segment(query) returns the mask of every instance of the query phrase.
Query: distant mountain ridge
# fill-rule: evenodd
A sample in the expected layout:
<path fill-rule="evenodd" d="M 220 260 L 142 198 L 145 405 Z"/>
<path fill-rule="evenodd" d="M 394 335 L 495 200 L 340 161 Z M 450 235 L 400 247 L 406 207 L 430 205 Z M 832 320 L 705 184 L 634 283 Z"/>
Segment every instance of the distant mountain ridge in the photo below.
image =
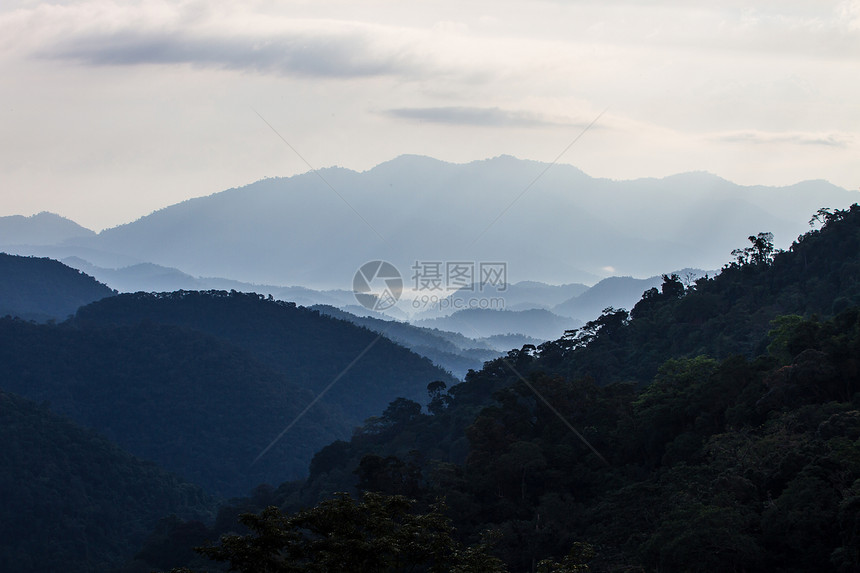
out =
<path fill-rule="evenodd" d="M 317 305 L 312 308 L 323 314 L 346 320 L 383 334 L 388 338 L 411 349 L 418 354 L 427 357 L 435 364 L 462 379 L 469 370 L 479 370 L 484 362 L 499 357 L 512 348 L 518 348 L 525 344 L 534 344 L 542 341 L 522 334 L 514 335 L 497 335 L 477 339 L 465 336 L 461 333 L 418 326 L 404 322 L 382 319 L 370 316 L 356 316 L 340 309 L 324 305 Z"/>
<path fill-rule="evenodd" d="M 28 217 L 17 215 L 0 217 L 0 245 L 9 245 L 13 244 L 26 245 L 52 245 L 61 244 L 69 239 L 95 236 L 95 232 L 57 214 L 46 212 L 42 212 Z"/>
<path fill-rule="evenodd" d="M 572 166 L 546 164 L 505 156 L 464 164 L 449 164 L 426 157 L 402 156 L 360 173 L 336 167 L 286 178 L 273 178 L 167 207 L 128 224 L 64 242 L 63 257 L 88 250 L 89 256 L 114 257 L 178 268 L 194 276 L 219 276 L 263 284 L 291 284 L 314 288 L 345 288 L 360 265 L 369 260 L 386 260 L 395 264 L 408 284 L 415 261 L 506 261 L 510 281 L 529 279 L 548 283 L 595 282 L 608 274 L 654 276 L 670 268 L 722 266 L 731 250 L 742 245 L 746 236 L 762 231 L 774 232 L 778 246 L 784 246 L 804 231 L 803 222 L 821 206 L 844 207 L 857 200 L 858 194 L 818 180 L 785 187 L 740 186 L 706 173 L 687 173 L 659 179 L 624 181 L 592 178 Z"/>
<path fill-rule="evenodd" d="M 519 311 L 480 309 L 464 309 L 447 316 L 431 319 L 420 320 L 413 322 L 418 326 L 456 332 L 474 338 L 488 337 L 499 334 L 519 334 L 543 341 L 558 338 L 567 330 L 582 325 L 580 321 L 556 315 L 546 309 L 532 309 Z"/>
<path fill-rule="evenodd" d="M 319 291 L 299 286 L 264 285 L 216 277 L 195 277 L 175 268 L 148 263 L 139 263 L 118 268 L 108 268 L 95 265 L 79 257 L 73 256 L 62 259 L 62 263 L 85 273 L 121 292 L 173 292 L 179 290 L 234 290 L 242 292 L 252 292 L 265 295 L 271 295 L 279 300 L 291 302 L 308 307 L 318 304 L 325 304 L 342 307 L 356 304 L 356 300 L 352 291 L 340 290 Z"/>
<path fill-rule="evenodd" d="M 553 307 L 553 312 L 563 316 L 593 318 L 597 317 L 607 307 L 625 308 L 630 309 L 641 297 L 643 292 L 650 288 L 659 286 L 663 280 L 659 275 L 645 279 L 638 279 L 631 277 L 611 277 L 604 279 L 580 295 L 569 299 Z"/>
<path fill-rule="evenodd" d="M 433 319 L 452 314 L 456 311 L 475 307 L 474 303 L 478 303 L 477 308 L 516 311 L 538 309 L 549 310 L 554 306 L 582 294 L 592 287 L 579 283 L 553 285 L 535 281 L 521 281 L 516 283 L 495 285 L 491 284 L 472 284 L 457 290 L 428 304 L 423 304 L 420 297 L 412 305 L 417 308 L 411 318 L 415 320 Z"/>

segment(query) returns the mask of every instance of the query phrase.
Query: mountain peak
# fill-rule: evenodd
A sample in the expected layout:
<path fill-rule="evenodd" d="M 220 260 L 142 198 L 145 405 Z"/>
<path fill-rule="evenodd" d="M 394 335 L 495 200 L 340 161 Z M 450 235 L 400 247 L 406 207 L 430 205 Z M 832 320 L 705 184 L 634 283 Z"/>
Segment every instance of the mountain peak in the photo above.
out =
<path fill-rule="evenodd" d="M 82 226 L 71 220 L 54 213 L 44 211 L 30 216 L 15 215 L 0 217 L 0 245 L 22 244 L 37 245 L 52 245 L 64 242 L 70 239 L 96 235 L 93 231 Z"/>

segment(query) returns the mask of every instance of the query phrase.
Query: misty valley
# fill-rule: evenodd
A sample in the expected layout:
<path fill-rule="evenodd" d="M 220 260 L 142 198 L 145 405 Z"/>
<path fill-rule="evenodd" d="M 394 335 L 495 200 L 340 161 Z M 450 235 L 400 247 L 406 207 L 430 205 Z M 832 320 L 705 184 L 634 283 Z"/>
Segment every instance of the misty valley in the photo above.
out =
<path fill-rule="evenodd" d="M 418 156 L 403 156 L 362 173 L 338 168 L 322 170 L 325 180 L 345 194 L 334 208 L 315 174 L 271 179 L 171 206 L 98 234 L 54 213 L 0 218 L 0 571 L 37 573 L 262 572 L 521 572 L 860 571 L 860 211 L 855 194 L 819 181 L 778 188 L 744 188 L 703 173 L 624 182 L 592 178 L 569 166 L 548 170 L 515 218 L 493 221 L 487 205 L 504 204 L 528 183 L 536 165 L 506 156 L 457 166 Z M 432 204 L 459 204 L 442 220 Z M 422 200 L 402 201 L 403 188 Z"/>

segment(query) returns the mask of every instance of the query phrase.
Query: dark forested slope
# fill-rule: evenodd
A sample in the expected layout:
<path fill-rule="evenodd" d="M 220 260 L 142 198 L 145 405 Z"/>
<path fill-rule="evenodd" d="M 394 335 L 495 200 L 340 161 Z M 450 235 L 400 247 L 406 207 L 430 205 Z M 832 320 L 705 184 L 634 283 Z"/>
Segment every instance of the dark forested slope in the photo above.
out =
<path fill-rule="evenodd" d="M 150 462 L 144 462 L 130 455 L 91 430 L 86 430 L 52 413 L 47 408 L 0 390 L 0 546 L 0 570 L 20 573 L 58 571 L 77 573 L 106 571 L 129 559 L 161 517 L 172 514 L 191 519 L 205 519 L 214 509 L 213 501 L 198 488 L 166 472 Z"/>
<path fill-rule="evenodd" d="M 16 256 L 0 253 L 0 316 L 10 315 L 32 320 L 46 321 L 50 319 L 63 320 L 74 313 L 79 307 L 97 300 L 116 294 L 113 290 L 89 276 L 52 259 Z"/>
<path fill-rule="evenodd" d="M 67 325 L 36 325 L 17 320 L 1 319 L 0 324 L 0 363 L 4 364 L 0 387 L 47 404 L 51 410 L 99 431 L 134 455 L 154 461 L 219 495 L 237 495 L 262 482 L 275 482 L 301 476 L 318 439 L 335 439 L 345 430 L 325 419 L 324 407 L 313 411 L 292 429 L 293 434 L 255 464 L 251 462 L 314 396 L 261 364 L 241 349 L 204 334 L 152 323 L 126 327 L 78 329 Z"/>
<path fill-rule="evenodd" d="M 353 429 L 396 397 L 420 397 L 429 381 L 451 378 L 430 362 L 369 331 L 290 304 L 264 300 L 256 295 L 220 292 L 183 292 L 159 295 L 142 293 L 113 297 L 83 308 L 75 320 L 59 325 L 37 325 L 10 319 L 0 320 L 0 388 L 50 403 L 51 409 L 98 430 L 134 454 L 152 460 L 219 495 L 238 495 L 261 483 L 275 483 L 304 476 L 313 452 L 335 439 L 349 438 Z M 290 428 L 266 455 L 257 458 L 286 428 Z"/>
<path fill-rule="evenodd" d="M 452 381 L 451 377 L 429 361 L 380 335 L 346 321 L 333 318 L 294 304 L 271 300 L 255 294 L 219 291 L 178 291 L 174 293 L 146 293 L 124 294 L 83 307 L 76 315 L 74 324 L 84 327 L 112 325 L 134 325 L 143 322 L 175 325 L 207 333 L 244 349 L 265 365 L 283 374 L 293 383 L 316 394 L 322 393 L 331 382 L 338 380 L 320 401 L 340 417 L 337 422 L 351 428 L 380 411 L 395 397 L 419 399 L 424 395 L 427 383 L 434 380 Z"/>

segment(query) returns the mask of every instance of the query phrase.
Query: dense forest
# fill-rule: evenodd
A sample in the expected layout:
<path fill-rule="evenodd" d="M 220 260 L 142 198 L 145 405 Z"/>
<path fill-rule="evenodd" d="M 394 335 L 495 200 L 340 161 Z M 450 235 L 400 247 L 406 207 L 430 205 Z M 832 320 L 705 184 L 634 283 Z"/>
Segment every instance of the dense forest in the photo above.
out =
<path fill-rule="evenodd" d="M 260 483 L 275 483 L 304 476 L 314 451 L 333 440 L 346 437 L 369 415 L 382 409 L 393 395 L 420 396 L 428 380 L 453 378 L 424 359 L 365 329 L 294 305 L 262 299 L 259 295 L 210 291 L 155 294 L 141 293 L 111 297 L 78 310 L 76 318 L 58 325 L 39 325 L 12 318 L 0 319 L 0 361 L 3 365 L 2 389 L 39 401 L 46 401 L 52 410 L 99 431 L 131 453 L 156 462 L 221 496 L 241 495 Z M 331 393 L 323 395 L 326 383 L 339 379 Z M 350 369 L 350 362 L 364 351 L 360 366 Z M 289 425 L 290 433 L 272 445 L 272 441 Z"/>
<path fill-rule="evenodd" d="M 116 292 L 93 278 L 52 259 L 16 256 L 0 252 L 0 317 L 9 315 L 37 321 L 64 320 L 75 313 L 80 306 L 114 295 Z"/>
<path fill-rule="evenodd" d="M 46 407 L 6 392 L 0 391 L 0 562 L 0 571 L 33 572 L 62 571 L 70 573 L 94 573 L 106 571 L 119 560 L 134 552 L 164 516 L 170 515 L 195 521 L 209 518 L 215 509 L 215 502 L 198 487 L 169 474 L 151 462 L 144 462 L 130 455 L 93 431 L 77 426 L 49 411 Z"/>
<path fill-rule="evenodd" d="M 250 293 L 218 291 L 178 291 L 173 293 L 143 293 L 123 294 L 102 300 L 79 309 L 72 323 L 80 328 L 94 328 L 137 325 L 145 322 L 177 326 L 211 335 L 243 349 L 264 365 L 286 375 L 289 379 L 315 394 L 319 393 L 361 353 L 362 357 L 356 368 L 348 370 L 332 392 L 326 395 L 324 402 L 350 431 L 367 417 L 382 410 L 394 395 L 420 400 L 428 380 L 438 378 L 453 382 L 453 377 L 436 367 L 429 361 L 369 330 L 307 308 Z"/>
<path fill-rule="evenodd" d="M 363 424 L 348 441 L 335 441 L 313 456 L 308 479 L 255 489 L 252 496 L 223 505 L 216 520 L 181 541 L 199 547 L 197 557 L 173 560 L 169 566 L 215 571 L 227 566 L 238 571 L 334 571 L 345 562 L 362 571 L 857 571 L 860 567 L 860 205 L 846 210 L 820 210 L 811 222 L 816 226 L 784 252 L 775 252 L 770 234 L 753 235 L 717 276 L 687 280 L 668 275 L 630 310 L 607 308 L 600 317 L 554 341 L 513 350 L 451 386 L 440 380 L 427 385 L 426 413 L 418 402 L 401 397 Z M 168 566 L 145 557 L 167 555 L 178 539 L 168 528 L 148 540 L 134 567 Z"/>

